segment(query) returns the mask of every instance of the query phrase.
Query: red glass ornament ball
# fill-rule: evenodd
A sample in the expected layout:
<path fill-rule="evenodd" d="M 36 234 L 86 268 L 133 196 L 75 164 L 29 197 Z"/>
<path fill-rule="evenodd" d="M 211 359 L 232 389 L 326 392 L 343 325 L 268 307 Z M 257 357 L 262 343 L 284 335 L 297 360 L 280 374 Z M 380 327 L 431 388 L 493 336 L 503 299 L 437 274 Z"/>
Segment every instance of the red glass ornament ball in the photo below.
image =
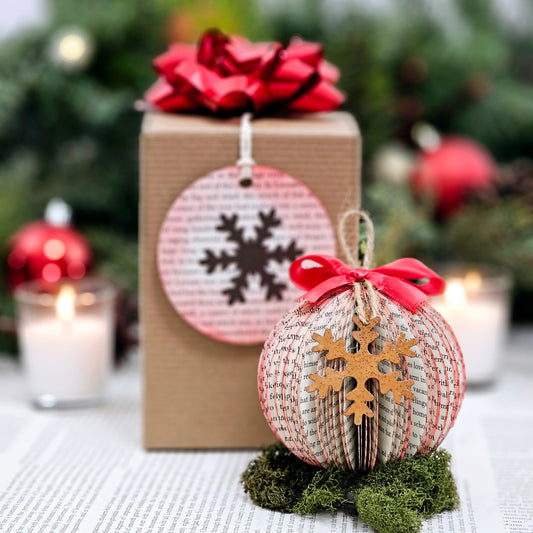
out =
<path fill-rule="evenodd" d="M 41 220 L 27 225 L 14 234 L 10 241 L 7 259 L 7 267 L 9 285 L 13 289 L 24 281 L 38 279 L 52 284 L 62 278 L 82 279 L 92 264 L 92 252 L 86 240 L 80 233 L 70 226 L 53 226 Z"/>
<path fill-rule="evenodd" d="M 435 199 L 437 212 L 442 216 L 446 217 L 459 209 L 464 203 L 469 191 L 490 187 L 496 174 L 496 166 L 490 154 L 479 144 L 467 138 L 459 137 L 444 137 L 436 149 L 422 152 L 419 157 L 412 174 L 412 186 L 417 194 L 430 195 Z"/>

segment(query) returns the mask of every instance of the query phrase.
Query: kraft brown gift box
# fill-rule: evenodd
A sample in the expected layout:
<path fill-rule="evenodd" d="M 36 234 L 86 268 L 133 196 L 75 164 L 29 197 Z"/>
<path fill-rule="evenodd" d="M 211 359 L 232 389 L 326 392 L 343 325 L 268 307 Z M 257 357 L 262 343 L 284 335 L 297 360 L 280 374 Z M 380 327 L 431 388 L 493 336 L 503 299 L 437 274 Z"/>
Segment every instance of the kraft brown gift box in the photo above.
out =
<path fill-rule="evenodd" d="M 144 386 L 144 444 L 146 448 L 254 448 L 273 442 L 275 438 L 265 421 L 259 405 L 256 377 L 258 361 L 262 346 L 234 346 L 211 339 L 192 328 L 176 312 L 166 298 L 158 276 L 156 253 L 159 231 L 167 211 L 176 197 L 193 181 L 218 168 L 234 164 L 239 157 L 239 120 L 149 112 L 144 116 L 141 137 L 140 238 L 140 293 L 141 327 Z M 301 115 L 289 118 L 260 118 L 252 121 L 253 141 L 253 157 L 257 164 L 277 168 L 305 183 L 322 201 L 334 226 L 344 209 L 359 205 L 361 140 L 356 121 L 348 113 L 332 113 Z"/>

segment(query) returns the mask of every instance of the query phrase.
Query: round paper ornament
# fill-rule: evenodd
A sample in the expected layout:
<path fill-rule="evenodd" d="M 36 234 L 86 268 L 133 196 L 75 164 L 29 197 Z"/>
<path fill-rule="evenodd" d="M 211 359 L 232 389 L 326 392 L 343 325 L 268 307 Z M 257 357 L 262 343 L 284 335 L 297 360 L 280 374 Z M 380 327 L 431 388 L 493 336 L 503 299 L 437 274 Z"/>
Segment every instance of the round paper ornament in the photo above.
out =
<path fill-rule="evenodd" d="M 412 173 L 412 185 L 416 193 L 423 194 L 430 194 L 435 198 L 437 213 L 444 217 L 449 216 L 463 205 L 469 192 L 490 187 L 496 174 L 496 168 L 493 160 L 489 153 L 481 146 L 470 139 L 459 137 L 443 137 L 432 150 L 426 150 L 421 153 Z"/>
<path fill-rule="evenodd" d="M 287 310 L 299 292 L 289 281 L 288 269 L 291 262 L 305 253 L 324 250 L 334 253 L 335 243 L 333 228 L 324 207 L 316 196 L 302 183 L 282 171 L 268 167 L 249 164 L 243 173 L 241 166 L 230 166 L 216 170 L 195 181 L 178 196 L 170 207 L 160 231 L 157 254 L 160 278 L 165 292 L 174 309 L 191 325 L 204 334 L 221 341 L 242 345 L 263 343 L 275 323 Z"/>
<path fill-rule="evenodd" d="M 70 225 L 71 209 L 66 203 L 59 199 L 51 199 L 47 206 L 44 220 L 33 222 L 23 227 L 14 234 L 9 243 L 7 255 L 8 277 L 10 287 L 14 290 L 21 282 L 37 279 L 50 283 L 55 283 L 61 278 L 82 279 L 91 266 L 92 262 L 92 252 L 85 238 L 74 228 Z"/>
<path fill-rule="evenodd" d="M 384 463 L 420 453 L 429 453 L 438 447 L 454 423 L 464 394 L 465 377 L 461 351 L 449 326 L 427 301 L 427 295 L 442 292 L 445 281 L 416 259 L 402 259 L 372 270 L 368 270 L 369 256 L 364 259 L 363 268 L 350 268 L 335 258 L 323 255 L 311 255 L 299 259 L 291 265 L 291 277 L 296 284 L 308 291 L 274 328 L 264 346 L 258 369 L 258 390 L 263 411 L 271 428 L 290 451 L 307 463 L 324 467 L 330 464 L 353 471 L 370 471 L 377 462 Z M 367 221 L 368 234 L 372 234 L 371 223 Z M 372 248 L 369 237 L 368 250 Z"/>

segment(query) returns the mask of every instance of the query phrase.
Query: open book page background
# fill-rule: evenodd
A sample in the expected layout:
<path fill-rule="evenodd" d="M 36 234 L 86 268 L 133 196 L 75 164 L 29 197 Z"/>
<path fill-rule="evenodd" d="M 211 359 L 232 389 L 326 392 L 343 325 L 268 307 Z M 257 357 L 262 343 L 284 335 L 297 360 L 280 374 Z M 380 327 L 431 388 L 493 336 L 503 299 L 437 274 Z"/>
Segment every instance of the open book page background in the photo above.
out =
<path fill-rule="evenodd" d="M 44 531 L 61 530 L 88 533 L 95 531 L 156 531 L 164 533 L 197 531 L 246 533 L 251 532 L 286 531 L 324 533 L 332 531 L 369 532 L 357 519 L 342 512 L 303 517 L 261 510 L 253 505 L 238 483 L 240 475 L 257 451 L 200 452 L 146 452 L 141 449 L 139 363 L 135 359 L 115 375 L 109 402 L 100 408 L 73 412 L 36 412 L 29 407 L 20 370 L 10 359 L 0 360 L 0 531 Z M 520 334 L 515 332 L 506 351 L 505 366 L 498 387 L 487 391 L 468 391 L 459 418 L 443 445 L 452 453 L 454 473 L 461 498 L 461 507 L 457 511 L 436 516 L 424 524 L 423 533 L 469 533 L 474 531 L 520 533 L 533 530 L 533 488 L 530 481 L 533 476 L 533 360 L 531 356 L 533 329 Z"/>

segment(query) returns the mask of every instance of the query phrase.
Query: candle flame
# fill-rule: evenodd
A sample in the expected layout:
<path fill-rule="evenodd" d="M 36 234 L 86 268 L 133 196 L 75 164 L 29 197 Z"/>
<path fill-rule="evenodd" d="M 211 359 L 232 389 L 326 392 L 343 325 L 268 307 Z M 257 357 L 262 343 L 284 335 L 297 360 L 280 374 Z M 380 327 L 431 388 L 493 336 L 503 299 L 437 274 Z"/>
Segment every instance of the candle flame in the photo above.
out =
<path fill-rule="evenodd" d="M 445 300 L 448 305 L 452 307 L 458 307 L 466 305 L 467 301 L 465 288 L 460 280 L 450 280 L 447 285 L 444 295 Z"/>
<path fill-rule="evenodd" d="M 464 279 L 465 285 L 465 289 L 469 292 L 478 292 L 481 288 L 483 280 L 480 272 L 476 271 L 470 271 L 466 273 Z"/>
<path fill-rule="evenodd" d="M 57 299 L 56 306 L 56 311 L 57 315 L 61 320 L 66 321 L 71 321 L 75 314 L 75 303 L 76 293 L 73 287 L 69 285 L 66 285 L 61 288 Z"/>

